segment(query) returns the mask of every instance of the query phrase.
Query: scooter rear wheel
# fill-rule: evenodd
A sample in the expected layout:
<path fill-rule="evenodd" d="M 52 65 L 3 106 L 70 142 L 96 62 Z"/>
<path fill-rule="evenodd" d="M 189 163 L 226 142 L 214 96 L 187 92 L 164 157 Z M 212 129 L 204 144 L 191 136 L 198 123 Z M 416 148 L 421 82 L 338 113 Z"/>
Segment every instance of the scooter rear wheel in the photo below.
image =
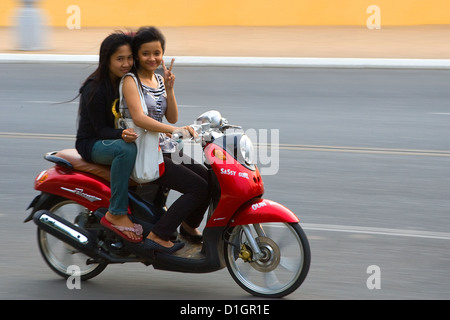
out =
<path fill-rule="evenodd" d="M 304 232 L 298 223 L 293 224 L 285 223 L 264 223 L 251 226 L 251 233 L 261 252 L 261 257 L 257 258 L 251 247 L 251 242 L 244 231 L 244 226 L 237 226 L 232 229 L 225 244 L 225 259 L 228 270 L 237 284 L 253 295 L 261 297 L 280 298 L 293 292 L 302 284 L 309 270 L 311 255 L 308 241 Z"/>
<path fill-rule="evenodd" d="M 66 279 L 72 276 L 79 276 L 81 281 L 90 279 L 98 275 L 106 268 L 107 264 L 103 263 L 98 264 L 94 263 L 87 263 L 89 257 L 64 242 L 49 234 L 38 227 L 37 234 L 38 246 L 43 258 L 49 267 L 56 273 Z M 44 209 L 49 211 L 75 224 L 79 224 L 82 216 L 88 212 L 88 209 L 71 200 L 56 196 L 53 196 L 38 208 L 35 208 L 36 211 Z"/>

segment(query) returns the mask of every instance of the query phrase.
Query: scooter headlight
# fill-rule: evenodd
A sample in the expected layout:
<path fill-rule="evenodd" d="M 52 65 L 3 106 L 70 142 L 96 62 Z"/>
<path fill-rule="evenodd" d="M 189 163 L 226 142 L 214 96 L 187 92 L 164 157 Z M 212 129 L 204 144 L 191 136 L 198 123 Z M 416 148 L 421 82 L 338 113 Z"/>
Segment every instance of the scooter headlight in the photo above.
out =
<path fill-rule="evenodd" d="M 246 164 L 253 165 L 254 163 L 254 151 L 253 144 L 251 140 L 248 136 L 244 135 L 243 134 L 240 140 L 240 151 L 243 158 L 246 163 Z"/>

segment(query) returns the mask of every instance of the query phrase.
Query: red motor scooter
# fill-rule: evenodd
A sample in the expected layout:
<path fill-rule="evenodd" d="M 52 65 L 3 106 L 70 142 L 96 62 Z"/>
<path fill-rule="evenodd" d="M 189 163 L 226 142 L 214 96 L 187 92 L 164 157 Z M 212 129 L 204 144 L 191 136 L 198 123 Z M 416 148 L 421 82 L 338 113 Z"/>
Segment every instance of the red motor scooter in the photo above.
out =
<path fill-rule="evenodd" d="M 194 125 L 203 149 L 205 165 L 208 169 L 211 201 L 203 234 L 203 244 L 192 244 L 179 235 L 177 241 L 185 241 L 185 247 L 172 255 L 144 250 L 142 244 L 129 243 L 100 225 L 100 220 L 110 206 L 109 167 L 85 162 L 73 148 L 46 154 L 44 158 L 56 164 L 52 167 L 41 172 L 35 179 L 35 189 L 41 192 L 30 204 L 32 211 L 25 222 L 33 220 L 37 225 L 38 246 L 44 259 L 52 270 L 66 278 L 72 275 L 69 266 L 75 265 L 79 267 L 81 280 L 87 280 L 99 274 L 108 264 L 134 262 L 140 262 L 158 269 L 189 273 L 199 273 L 212 272 L 226 267 L 237 284 L 252 295 L 264 297 L 282 297 L 295 291 L 306 278 L 310 264 L 310 250 L 307 238 L 300 225 L 296 215 L 280 204 L 263 198 L 264 186 L 259 170 L 252 160 L 252 141 L 238 127 L 230 125 L 217 111 L 209 111 L 200 116 Z M 130 180 L 129 195 L 129 212 L 133 222 L 143 225 L 145 237 L 152 227 L 165 212 L 168 190 L 152 184 L 141 186 Z"/>

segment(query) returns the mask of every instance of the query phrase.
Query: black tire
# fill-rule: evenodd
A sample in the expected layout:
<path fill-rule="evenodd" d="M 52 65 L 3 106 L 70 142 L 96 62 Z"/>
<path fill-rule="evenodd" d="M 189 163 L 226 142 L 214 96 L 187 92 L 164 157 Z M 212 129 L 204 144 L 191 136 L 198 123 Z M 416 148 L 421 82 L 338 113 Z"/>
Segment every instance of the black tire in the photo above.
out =
<path fill-rule="evenodd" d="M 255 296 L 270 298 L 280 298 L 294 292 L 303 282 L 308 274 L 311 257 L 309 243 L 304 232 L 298 223 L 293 224 L 285 223 L 265 223 L 267 224 L 254 225 L 255 231 L 261 227 L 264 233 L 252 232 L 260 249 L 264 254 L 264 258 L 256 261 L 243 230 L 243 226 L 234 227 L 230 232 L 224 248 L 225 260 L 228 270 L 236 283 L 245 290 Z M 245 254 L 239 256 L 240 252 Z M 248 255 L 252 256 L 247 260 Z"/>
<path fill-rule="evenodd" d="M 58 275 L 66 279 L 75 275 L 69 266 L 76 266 L 79 273 L 80 280 L 84 281 L 93 278 L 102 272 L 106 267 L 108 263 L 91 264 L 87 264 L 89 257 L 82 253 L 38 227 L 37 234 L 38 246 L 41 254 L 48 266 Z M 64 218 L 75 224 L 78 217 L 83 211 L 88 212 L 88 209 L 83 207 L 74 201 L 62 197 L 51 195 L 48 199 L 38 207 L 34 208 L 34 211 L 47 210 Z"/>

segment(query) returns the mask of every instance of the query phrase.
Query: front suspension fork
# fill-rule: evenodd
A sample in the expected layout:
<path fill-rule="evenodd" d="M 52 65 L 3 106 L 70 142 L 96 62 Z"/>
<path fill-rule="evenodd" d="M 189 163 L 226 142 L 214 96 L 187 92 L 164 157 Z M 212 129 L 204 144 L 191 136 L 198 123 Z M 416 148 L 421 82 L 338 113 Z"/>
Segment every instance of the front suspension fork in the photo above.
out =
<path fill-rule="evenodd" d="M 253 253 L 253 259 L 251 260 L 258 260 L 264 257 L 266 255 L 265 254 L 261 252 L 260 248 L 256 240 L 253 236 L 252 232 L 249 225 L 243 225 L 242 227 L 247 239 L 249 246 Z M 265 235 L 264 231 L 261 226 L 260 224 L 253 224 L 254 227 L 259 238 L 260 237 L 264 237 Z M 245 256 L 248 254 L 244 254 L 243 251 L 246 250 L 244 244 L 241 248 L 241 254 Z M 249 259 L 251 258 L 247 258 L 247 260 Z"/>

